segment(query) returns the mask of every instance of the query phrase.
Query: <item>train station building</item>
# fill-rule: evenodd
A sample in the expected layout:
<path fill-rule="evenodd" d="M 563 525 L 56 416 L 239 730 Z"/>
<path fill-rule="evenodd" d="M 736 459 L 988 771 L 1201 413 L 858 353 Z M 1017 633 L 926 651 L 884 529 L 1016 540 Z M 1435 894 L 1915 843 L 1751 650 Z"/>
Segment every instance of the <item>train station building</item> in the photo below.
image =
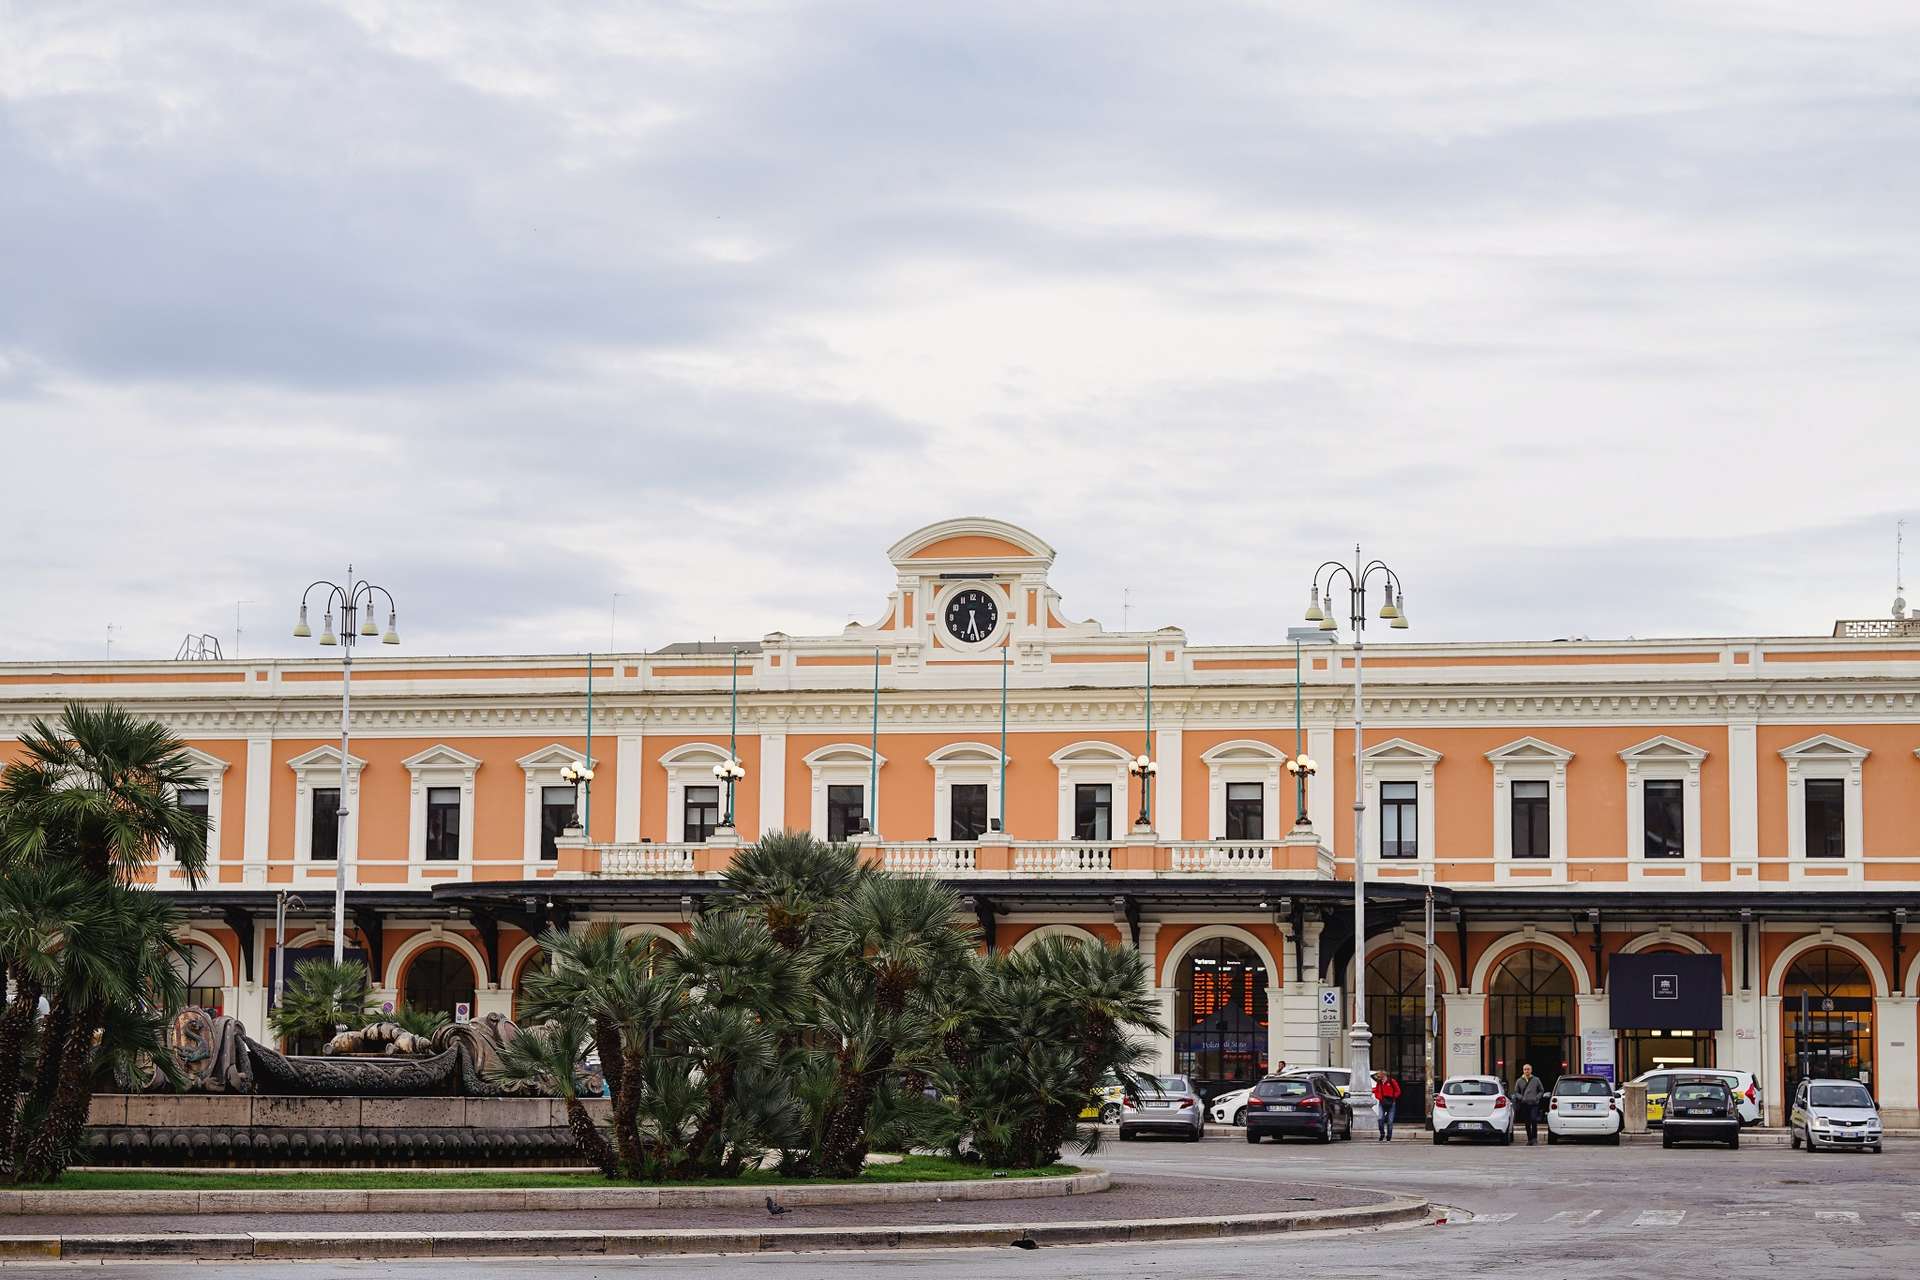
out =
<path fill-rule="evenodd" d="M 110 698 L 170 723 L 191 745 L 212 830 L 208 876 L 196 887 L 163 862 L 154 890 L 179 896 L 192 921 L 193 997 L 263 1032 L 275 956 L 329 954 L 335 877 L 348 879 L 348 948 L 366 959 L 385 1002 L 472 1013 L 510 1012 L 545 928 L 609 921 L 675 946 L 737 848 L 781 827 L 858 843 L 880 865 L 949 882 L 995 949 L 1058 933 L 1138 947 L 1147 957 L 1168 1033 L 1160 1063 L 1208 1082 L 1250 1081 L 1274 1063 L 1340 1065 L 1355 963 L 1362 963 L 1375 1058 L 1418 1093 L 1425 1063 L 1425 917 L 1432 901 L 1438 1063 L 1444 1072 L 1610 1068 L 1618 1079 L 1667 1064 L 1754 1070 L 1774 1122 L 1801 1072 L 1866 1079 L 1894 1124 L 1920 1124 L 1920 954 L 1906 930 L 1920 884 L 1920 625 L 1895 617 L 1798 637 L 1425 644 L 1368 632 L 1359 779 L 1367 809 L 1355 849 L 1354 650 L 1318 638 L 1236 646 L 1194 646 L 1180 629 L 1117 632 L 1076 617 L 1049 583 L 1055 552 L 1035 534 L 992 519 L 953 519 L 914 531 L 877 557 L 871 620 L 826 637 L 783 634 L 610 655 L 455 658 L 356 657 L 345 793 L 340 790 L 340 664 L 329 659 L 0 664 L 0 747 L 68 700 Z M 1368 881 L 1365 938 L 1356 940 L 1351 903 L 1355 858 Z M 280 894 L 296 896 L 283 939 L 274 922 Z M 1298 787 L 1287 763 L 1305 754 L 1318 769 Z M 585 794 L 565 774 L 584 763 L 594 772 Z"/>

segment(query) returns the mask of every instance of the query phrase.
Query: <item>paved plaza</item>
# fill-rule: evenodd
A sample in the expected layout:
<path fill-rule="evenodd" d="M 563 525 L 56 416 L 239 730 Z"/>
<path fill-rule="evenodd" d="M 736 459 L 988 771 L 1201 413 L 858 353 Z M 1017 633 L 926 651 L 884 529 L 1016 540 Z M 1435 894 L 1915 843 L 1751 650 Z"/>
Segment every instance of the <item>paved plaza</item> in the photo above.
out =
<path fill-rule="evenodd" d="M 1830 1276 L 1889 1276 L 1920 1266 L 1920 1143 L 1898 1142 L 1882 1157 L 1854 1153 L 1813 1156 L 1783 1148 L 1667 1151 L 1648 1147 L 1434 1147 L 1423 1141 L 1250 1147 L 1236 1140 L 1106 1145 L 1098 1159 L 1115 1173 L 1115 1192 L 1075 1202 L 931 1206 L 900 1212 L 899 1222 L 980 1221 L 983 1208 L 1002 1221 L 1055 1220 L 1066 1210 L 1100 1218 L 1119 1208 L 1161 1216 L 1286 1209 L 1295 1195 L 1316 1194 L 1323 1203 L 1353 1202 L 1354 1194 L 1325 1188 L 1364 1188 L 1427 1196 L 1452 1210 L 1445 1225 L 1182 1244 L 1010 1250 L 988 1261 L 979 1250 L 761 1257 L 444 1261 L 372 1263 L 117 1264 L 113 1274 L 218 1276 L 273 1277 L 515 1277 L 521 1280 L 648 1273 L 720 1278 L 778 1267 L 780 1280 L 879 1275 L 882 1267 L 936 1280 L 1003 1273 L 1053 1277 L 1138 1275 L 1372 1277 L 1401 1271 L 1425 1277 L 1522 1276 L 1572 1279 L 1681 1276 L 1710 1269 L 1716 1279 L 1777 1274 L 1777 1268 L 1798 1267 Z M 6 1280 L 69 1274 L 81 1263 L 9 1265 Z M 844 1223 L 851 1211 L 821 1209 L 793 1215 L 811 1226 Z M 436 1227 L 474 1230 L 470 1217 L 440 1215 Z M 619 1214 L 624 1227 L 646 1226 L 652 1215 Z M 212 1221 L 173 1223 L 181 1230 L 218 1230 Z M 329 1229 L 354 1230 L 353 1220 L 330 1214 Z M 586 1225 L 570 1213 L 561 1227 Z"/>

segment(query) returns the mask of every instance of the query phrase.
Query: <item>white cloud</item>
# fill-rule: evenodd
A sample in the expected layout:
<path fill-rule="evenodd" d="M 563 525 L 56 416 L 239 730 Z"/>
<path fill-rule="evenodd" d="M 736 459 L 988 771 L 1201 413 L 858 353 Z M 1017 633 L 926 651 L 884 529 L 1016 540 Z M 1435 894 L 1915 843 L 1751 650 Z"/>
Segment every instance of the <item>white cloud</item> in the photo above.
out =
<path fill-rule="evenodd" d="M 1421 637 L 1821 630 L 1890 598 L 1892 519 L 1914 506 L 1918 247 L 1920 114 L 1910 91 L 1920 16 L 1901 3 L 1784 4 L 1210 6 L 786 4 L 198 4 L 15 5 L 0 35 L 0 492 L 15 531 L 0 547 L 11 608 L 0 656 L 92 656 L 114 622 L 117 654 L 168 654 L 186 630 L 229 632 L 233 601 L 254 599 L 247 649 L 277 648 L 296 587 L 351 555 L 404 595 L 410 652 L 598 647 L 613 592 L 623 592 L 621 643 L 832 630 L 879 607 L 889 542 L 928 519 L 977 511 L 1028 524 L 1062 551 L 1055 578 L 1074 614 L 1180 624 L 1200 641 L 1272 638 L 1294 618 L 1309 567 L 1359 538 L 1404 569 Z"/>

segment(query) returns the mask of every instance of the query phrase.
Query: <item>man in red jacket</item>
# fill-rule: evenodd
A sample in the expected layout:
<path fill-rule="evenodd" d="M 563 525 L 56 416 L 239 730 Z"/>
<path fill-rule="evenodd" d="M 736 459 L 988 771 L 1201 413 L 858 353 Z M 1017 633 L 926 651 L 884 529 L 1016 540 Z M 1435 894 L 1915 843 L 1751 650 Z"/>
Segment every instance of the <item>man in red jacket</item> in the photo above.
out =
<path fill-rule="evenodd" d="M 1402 1090 L 1398 1080 L 1383 1071 L 1374 1071 L 1372 1092 L 1378 1104 L 1379 1126 L 1379 1141 L 1391 1141 L 1396 1109 Z"/>

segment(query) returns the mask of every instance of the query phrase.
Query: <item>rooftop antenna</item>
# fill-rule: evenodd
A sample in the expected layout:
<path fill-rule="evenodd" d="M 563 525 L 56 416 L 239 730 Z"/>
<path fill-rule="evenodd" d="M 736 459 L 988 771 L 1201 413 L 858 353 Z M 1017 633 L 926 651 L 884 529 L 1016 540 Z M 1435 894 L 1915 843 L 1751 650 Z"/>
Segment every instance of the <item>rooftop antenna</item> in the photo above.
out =
<path fill-rule="evenodd" d="M 1131 587 L 1123 588 L 1123 606 L 1122 633 L 1127 632 L 1130 628 L 1130 605 Z"/>
<path fill-rule="evenodd" d="M 113 639 L 113 635 L 115 628 L 113 623 L 109 622 L 106 626 L 106 660 L 111 662 L 111 654 Z"/>
<path fill-rule="evenodd" d="M 250 599 L 236 600 L 235 607 L 235 623 L 233 653 L 232 657 L 236 659 L 240 657 L 240 642 L 243 634 L 242 617 L 242 609 L 244 605 L 256 602 Z"/>
<path fill-rule="evenodd" d="M 1904 619 L 1906 615 L 1906 606 L 1903 567 L 1903 549 L 1905 518 L 1896 521 L 1896 596 L 1893 602 L 1892 611 L 1894 619 Z"/>

